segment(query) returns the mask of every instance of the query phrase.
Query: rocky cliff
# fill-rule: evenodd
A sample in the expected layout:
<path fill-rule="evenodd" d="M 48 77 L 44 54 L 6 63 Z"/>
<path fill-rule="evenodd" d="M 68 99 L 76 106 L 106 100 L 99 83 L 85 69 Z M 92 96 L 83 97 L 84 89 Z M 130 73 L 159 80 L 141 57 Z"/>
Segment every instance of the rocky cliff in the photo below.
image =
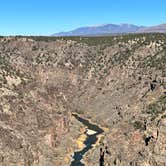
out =
<path fill-rule="evenodd" d="M 74 128 L 78 128 L 72 117 L 70 112 L 76 112 L 107 129 L 99 143 L 101 144 L 106 143 L 111 151 L 111 156 L 107 156 L 106 161 L 111 165 L 159 165 L 163 166 L 166 162 L 166 141 L 165 137 L 166 115 L 166 35 L 160 34 L 136 34 L 131 35 L 106 37 L 66 37 L 60 38 L 48 37 L 4 37 L 0 38 L 0 133 L 0 161 L 1 165 L 50 165 L 67 165 L 66 154 L 70 153 L 75 147 L 76 134 Z M 89 166 L 98 164 L 99 147 L 95 147 L 92 151 L 86 154 L 85 159 Z"/>

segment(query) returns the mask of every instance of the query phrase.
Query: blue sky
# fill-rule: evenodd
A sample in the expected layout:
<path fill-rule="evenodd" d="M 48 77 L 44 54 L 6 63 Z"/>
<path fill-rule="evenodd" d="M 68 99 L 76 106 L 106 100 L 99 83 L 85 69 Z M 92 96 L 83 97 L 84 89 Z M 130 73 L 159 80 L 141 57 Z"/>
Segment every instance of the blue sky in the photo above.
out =
<path fill-rule="evenodd" d="M 162 23 L 166 23 L 166 0 L 0 0 L 0 35 L 49 35 L 58 32 L 71 30 L 78 27 L 90 25 L 95 25 L 109 23 L 130 23 L 140 25 L 154 25 Z"/>

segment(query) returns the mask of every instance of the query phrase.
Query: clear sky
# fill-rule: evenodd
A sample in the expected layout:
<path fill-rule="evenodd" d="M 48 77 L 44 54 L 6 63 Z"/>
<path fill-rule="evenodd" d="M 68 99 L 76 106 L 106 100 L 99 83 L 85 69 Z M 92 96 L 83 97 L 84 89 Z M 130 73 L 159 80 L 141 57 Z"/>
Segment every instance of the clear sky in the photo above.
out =
<path fill-rule="evenodd" d="M 0 35 L 49 35 L 58 32 L 71 30 L 75 28 L 83 26 L 110 23 L 128 23 L 140 25 L 154 25 L 162 23 L 166 23 L 166 0 L 0 0 Z"/>

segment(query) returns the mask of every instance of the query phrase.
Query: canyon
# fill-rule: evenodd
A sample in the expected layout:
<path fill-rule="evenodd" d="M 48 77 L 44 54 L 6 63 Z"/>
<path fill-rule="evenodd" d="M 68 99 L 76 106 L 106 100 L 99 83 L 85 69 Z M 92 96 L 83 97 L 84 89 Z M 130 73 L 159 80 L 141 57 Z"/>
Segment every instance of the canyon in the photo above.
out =
<path fill-rule="evenodd" d="M 165 166 L 166 160 L 166 50 L 166 35 L 157 33 L 155 34 L 132 34 L 113 36 L 87 37 L 42 37 L 28 36 L 0 37 L 0 143 L 0 165 L 15 166 L 69 166 L 72 162 L 74 152 L 81 151 L 84 147 L 86 138 L 85 134 L 87 127 L 72 114 L 76 114 L 91 123 L 104 131 L 98 135 L 95 144 L 83 156 L 83 164 L 89 166 L 95 166 L 99 165 L 99 156 L 100 148 L 107 145 L 111 155 L 105 155 L 105 165 L 129 166 Z"/>

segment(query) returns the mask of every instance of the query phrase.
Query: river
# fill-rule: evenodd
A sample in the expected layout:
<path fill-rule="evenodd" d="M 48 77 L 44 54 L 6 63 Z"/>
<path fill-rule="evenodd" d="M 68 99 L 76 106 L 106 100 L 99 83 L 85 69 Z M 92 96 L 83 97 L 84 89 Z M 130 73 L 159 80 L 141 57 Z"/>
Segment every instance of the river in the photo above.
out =
<path fill-rule="evenodd" d="M 104 132 L 100 127 L 96 125 L 91 123 L 87 120 L 81 117 L 76 114 L 73 114 L 74 117 L 84 125 L 88 128 L 87 129 L 94 131 L 94 134 L 90 135 L 86 133 L 88 132 L 85 133 L 87 136 L 86 140 L 84 142 L 85 146 L 82 150 L 74 152 L 73 159 L 73 160 L 70 165 L 71 166 L 84 166 L 84 165 L 81 160 L 83 159 L 84 154 L 88 151 L 94 147 L 92 145 L 96 143 L 98 139 L 97 136 L 102 133 Z"/>

